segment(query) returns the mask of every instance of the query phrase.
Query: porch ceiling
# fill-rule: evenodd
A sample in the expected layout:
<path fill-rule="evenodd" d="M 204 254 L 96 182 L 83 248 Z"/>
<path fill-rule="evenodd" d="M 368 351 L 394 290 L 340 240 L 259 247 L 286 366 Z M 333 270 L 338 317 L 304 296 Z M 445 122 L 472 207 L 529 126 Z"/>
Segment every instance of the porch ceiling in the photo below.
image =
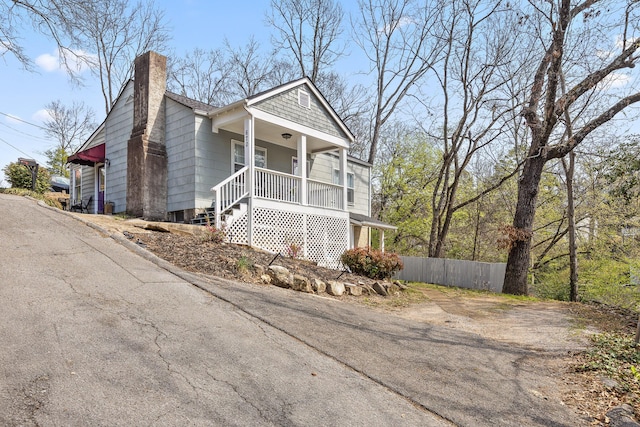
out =
<path fill-rule="evenodd" d="M 264 141 L 290 148 L 296 149 L 298 139 L 303 132 L 298 131 L 276 124 L 256 118 L 254 122 L 255 124 L 255 139 Z M 316 152 L 337 150 L 341 147 L 333 143 L 314 136 L 307 135 L 307 151 L 311 153 Z M 228 131 L 242 135 L 244 134 L 244 118 L 223 124 L 220 128 Z M 281 135 L 287 133 L 292 134 L 291 138 L 285 140 Z"/>

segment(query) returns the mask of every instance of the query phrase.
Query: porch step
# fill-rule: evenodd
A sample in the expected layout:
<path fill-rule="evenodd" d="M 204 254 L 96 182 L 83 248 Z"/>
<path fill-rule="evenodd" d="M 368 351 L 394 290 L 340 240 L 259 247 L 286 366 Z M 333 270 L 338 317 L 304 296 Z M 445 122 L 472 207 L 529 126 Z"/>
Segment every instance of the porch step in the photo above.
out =
<path fill-rule="evenodd" d="M 190 223 L 196 225 L 207 225 L 208 223 L 215 224 L 215 212 L 214 208 L 205 208 L 205 212 L 201 212 L 191 219 Z"/>
<path fill-rule="evenodd" d="M 223 212 L 221 216 L 222 222 L 229 226 L 231 221 L 235 218 L 239 217 L 247 211 L 247 203 L 239 202 L 229 208 Z M 193 218 L 191 219 L 190 223 L 196 225 L 200 225 L 215 224 L 215 208 L 205 208 L 205 211 L 198 214 Z"/>

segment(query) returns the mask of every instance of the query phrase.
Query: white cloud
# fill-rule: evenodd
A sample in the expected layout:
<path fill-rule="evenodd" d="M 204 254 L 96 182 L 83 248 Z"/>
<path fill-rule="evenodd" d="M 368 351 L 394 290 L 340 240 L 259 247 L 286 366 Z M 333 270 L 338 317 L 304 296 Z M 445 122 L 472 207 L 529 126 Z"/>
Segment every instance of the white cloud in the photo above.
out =
<path fill-rule="evenodd" d="M 47 53 L 48 54 L 43 54 L 39 56 L 35 59 L 35 63 L 43 69 L 48 72 L 52 72 L 60 69 L 60 65 L 58 57 L 52 55 Z"/>
<path fill-rule="evenodd" d="M 623 47 L 627 47 L 627 48 L 637 40 L 639 39 L 637 38 L 628 38 L 624 44 L 623 41 L 623 36 L 619 34 L 616 38 L 616 47 L 622 49 Z"/>
<path fill-rule="evenodd" d="M 66 58 L 67 67 L 74 73 L 78 73 L 79 74 L 90 69 L 92 65 L 96 63 L 97 56 L 80 50 L 68 51 L 64 50 L 62 58 L 59 51 L 52 52 L 54 54 L 48 53 L 40 55 L 35 59 L 35 63 L 45 71 L 50 72 L 60 71 L 61 72 L 68 72 L 63 59 Z"/>
<path fill-rule="evenodd" d="M 52 117 L 48 109 L 40 109 L 33 114 L 32 117 L 33 120 L 39 122 L 44 122 L 50 120 Z"/>
<path fill-rule="evenodd" d="M 614 45 L 612 50 L 604 50 L 600 49 L 596 50 L 596 55 L 599 59 L 606 60 L 610 60 L 622 52 L 623 48 L 627 48 L 637 40 L 637 38 L 628 38 L 626 42 L 627 43 L 623 43 L 623 39 L 622 35 L 616 35 Z"/>
<path fill-rule="evenodd" d="M 5 121 L 12 124 L 21 124 L 23 123 L 22 119 L 18 116 L 10 114 L 8 114 L 5 116 Z"/>
<path fill-rule="evenodd" d="M 399 19 L 388 24 L 381 28 L 380 33 L 388 36 L 390 33 L 398 29 L 416 23 L 412 18 L 404 16 Z"/>

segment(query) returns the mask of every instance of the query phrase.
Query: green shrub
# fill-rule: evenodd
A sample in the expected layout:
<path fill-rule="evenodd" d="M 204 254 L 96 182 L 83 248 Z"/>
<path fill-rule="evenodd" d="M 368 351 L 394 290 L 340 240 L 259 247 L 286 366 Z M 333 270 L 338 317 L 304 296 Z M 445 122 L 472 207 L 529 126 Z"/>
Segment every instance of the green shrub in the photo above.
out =
<path fill-rule="evenodd" d="M 32 178 L 31 171 L 24 166 L 18 163 L 9 163 L 3 170 L 7 179 L 11 184 L 12 188 L 32 189 Z M 42 194 L 50 189 L 50 175 L 46 168 L 39 167 L 37 176 L 35 192 Z"/>
<path fill-rule="evenodd" d="M 236 260 L 236 270 L 242 274 L 248 273 L 248 272 L 253 270 L 254 268 L 254 264 L 252 259 L 247 256 L 248 255 L 243 254 L 241 257 Z"/>
<path fill-rule="evenodd" d="M 6 194 L 10 194 L 20 196 L 28 196 L 38 200 L 42 200 L 44 202 L 48 205 L 59 209 L 63 209 L 57 197 L 53 197 L 49 194 L 44 195 L 27 189 L 19 188 L 0 188 L 0 193 Z"/>
<path fill-rule="evenodd" d="M 373 279 L 382 279 L 390 277 L 396 272 L 402 270 L 403 266 L 402 260 L 396 253 L 388 252 L 383 252 L 368 247 L 366 248 L 356 248 L 345 251 L 341 256 L 342 263 L 349 268 L 352 272 L 366 276 Z"/>

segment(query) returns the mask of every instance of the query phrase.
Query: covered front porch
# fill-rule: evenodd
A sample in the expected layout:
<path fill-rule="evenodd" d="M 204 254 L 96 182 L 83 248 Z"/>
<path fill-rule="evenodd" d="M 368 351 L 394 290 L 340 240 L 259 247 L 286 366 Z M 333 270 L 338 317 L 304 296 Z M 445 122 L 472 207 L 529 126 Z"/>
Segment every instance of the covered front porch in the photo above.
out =
<path fill-rule="evenodd" d="M 329 106 L 316 101 L 322 99 L 311 87 L 303 85 L 303 90 L 297 86 L 287 87 L 235 103 L 209 114 L 212 124 L 212 132 L 218 133 L 222 130 L 242 137 L 243 141 L 232 141 L 232 167 L 235 172 L 211 189 L 213 193 L 212 209 L 216 227 L 226 227 L 232 241 L 282 253 L 288 245 L 302 245 L 305 258 L 325 264 L 337 264 L 339 257 L 349 246 L 347 151 L 354 138 Z M 316 100 L 314 105 L 306 106 L 300 102 L 305 97 Z M 284 159 L 290 155 L 290 170 Z M 268 154 L 263 148 L 266 144 L 271 147 Z M 267 162 L 267 157 L 279 159 Z"/>
<path fill-rule="evenodd" d="M 71 167 L 70 190 L 70 200 L 69 204 L 72 209 L 76 209 L 81 212 L 85 211 L 88 213 L 101 214 L 105 213 L 106 166 L 110 163 L 105 156 L 105 144 L 101 143 L 88 148 L 84 148 L 69 156 L 67 162 Z"/>

